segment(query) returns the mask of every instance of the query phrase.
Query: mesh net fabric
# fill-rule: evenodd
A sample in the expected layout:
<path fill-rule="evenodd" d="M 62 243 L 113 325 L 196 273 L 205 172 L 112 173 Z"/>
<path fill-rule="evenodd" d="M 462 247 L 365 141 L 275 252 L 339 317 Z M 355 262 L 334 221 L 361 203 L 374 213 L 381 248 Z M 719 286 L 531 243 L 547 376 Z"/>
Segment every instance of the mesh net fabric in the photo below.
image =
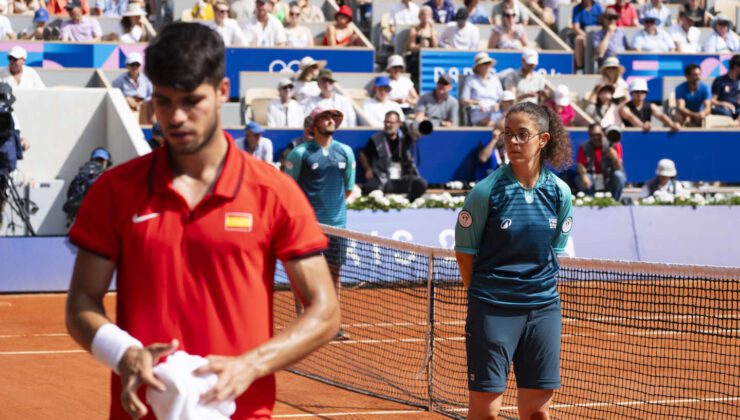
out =
<path fill-rule="evenodd" d="M 740 269 L 572 259 L 562 259 L 558 285 L 563 307 L 563 327 L 561 361 L 562 388 L 556 392 L 551 408 L 551 418 L 660 418 L 711 419 L 735 417 L 740 410 Z M 467 391 L 464 327 L 467 300 L 452 251 L 419 246 L 326 227 L 327 236 L 341 238 L 344 246 L 332 248 L 334 261 L 343 261 L 341 271 L 342 285 L 340 297 L 343 327 L 349 338 L 332 342 L 291 368 L 296 373 L 349 389 L 462 418 L 466 415 Z M 275 328 L 277 332 L 295 319 L 294 301 L 284 271 L 278 269 L 275 299 Z M 506 418 L 517 418 L 515 380 L 512 371 L 500 414 Z"/>

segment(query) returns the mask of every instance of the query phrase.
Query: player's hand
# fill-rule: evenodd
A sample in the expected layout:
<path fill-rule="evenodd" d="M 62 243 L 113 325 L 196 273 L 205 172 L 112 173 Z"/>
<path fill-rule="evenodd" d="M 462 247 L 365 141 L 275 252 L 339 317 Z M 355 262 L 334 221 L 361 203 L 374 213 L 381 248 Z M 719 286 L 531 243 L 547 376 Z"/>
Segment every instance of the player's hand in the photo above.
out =
<path fill-rule="evenodd" d="M 173 340 L 169 343 L 155 343 L 143 348 L 131 347 L 125 353 L 118 366 L 122 385 L 121 404 L 125 411 L 133 418 L 137 419 L 146 416 L 148 411 L 145 404 L 138 398 L 137 393 L 138 388 L 143 384 L 150 386 L 160 391 L 165 391 L 165 385 L 154 376 L 152 369 L 155 363 L 161 358 L 173 353 L 179 345 L 178 340 Z"/>
<path fill-rule="evenodd" d="M 254 365 L 247 355 L 233 357 L 219 356 L 207 356 L 209 364 L 203 366 L 194 372 L 195 375 L 205 375 L 210 373 L 214 373 L 218 376 L 218 380 L 214 387 L 201 396 L 201 401 L 205 404 L 237 398 L 249 387 L 256 378 Z"/>

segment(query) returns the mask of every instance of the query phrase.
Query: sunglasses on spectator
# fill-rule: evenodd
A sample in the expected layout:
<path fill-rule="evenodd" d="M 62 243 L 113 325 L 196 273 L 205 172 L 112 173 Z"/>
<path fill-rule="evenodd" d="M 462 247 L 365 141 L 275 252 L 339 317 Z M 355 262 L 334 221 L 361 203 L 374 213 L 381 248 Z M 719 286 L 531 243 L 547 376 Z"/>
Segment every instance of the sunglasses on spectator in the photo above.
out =
<path fill-rule="evenodd" d="M 293 85 L 286 85 L 288 86 L 284 86 L 279 89 L 287 90 L 291 90 L 295 88 L 294 87 Z"/>
<path fill-rule="evenodd" d="M 291 16 L 300 16 L 301 14 L 300 12 L 294 13 L 295 12 L 291 12 L 290 15 Z"/>
<path fill-rule="evenodd" d="M 503 15 L 505 17 L 514 17 L 517 15 L 508 13 Z"/>
<path fill-rule="evenodd" d="M 647 19 L 643 22 L 645 22 L 645 24 L 655 24 L 656 22 L 655 20 L 651 19 Z"/>
<path fill-rule="evenodd" d="M 141 64 L 139 63 L 129 63 L 131 64 L 126 64 L 127 67 L 140 67 Z"/>
<path fill-rule="evenodd" d="M 220 13 L 227 13 L 230 11 L 227 9 L 218 9 L 217 12 Z"/>
<path fill-rule="evenodd" d="M 10 56 L 8 57 L 9 61 L 13 62 L 19 60 L 19 59 L 15 57 Z"/>

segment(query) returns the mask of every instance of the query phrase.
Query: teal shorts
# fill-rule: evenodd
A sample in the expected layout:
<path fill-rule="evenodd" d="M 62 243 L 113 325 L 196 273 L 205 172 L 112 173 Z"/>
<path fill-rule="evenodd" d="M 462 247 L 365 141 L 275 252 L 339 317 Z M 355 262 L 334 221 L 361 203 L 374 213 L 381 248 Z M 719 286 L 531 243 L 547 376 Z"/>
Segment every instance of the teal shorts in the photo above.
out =
<path fill-rule="evenodd" d="M 550 390 L 560 388 L 560 347 L 562 324 L 561 305 L 559 300 L 542 307 L 532 309 L 528 308 L 524 309 L 495 306 L 469 296 L 468 301 L 468 314 L 466 322 L 466 341 L 469 391 L 502 393 L 506 388 L 508 374 L 513 361 L 518 388 Z"/>

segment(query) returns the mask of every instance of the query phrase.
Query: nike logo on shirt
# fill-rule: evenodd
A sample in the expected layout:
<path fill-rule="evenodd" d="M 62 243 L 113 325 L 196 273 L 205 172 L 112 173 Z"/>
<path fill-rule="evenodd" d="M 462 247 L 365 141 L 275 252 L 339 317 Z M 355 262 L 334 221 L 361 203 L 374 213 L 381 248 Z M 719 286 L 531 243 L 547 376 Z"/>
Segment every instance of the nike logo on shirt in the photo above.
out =
<path fill-rule="evenodd" d="M 139 216 L 138 214 L 134 214 L 132 220 L 134 224 L 146 221 L 157 217 L 161 214 L 157 213 L 151 213 Z"/>

